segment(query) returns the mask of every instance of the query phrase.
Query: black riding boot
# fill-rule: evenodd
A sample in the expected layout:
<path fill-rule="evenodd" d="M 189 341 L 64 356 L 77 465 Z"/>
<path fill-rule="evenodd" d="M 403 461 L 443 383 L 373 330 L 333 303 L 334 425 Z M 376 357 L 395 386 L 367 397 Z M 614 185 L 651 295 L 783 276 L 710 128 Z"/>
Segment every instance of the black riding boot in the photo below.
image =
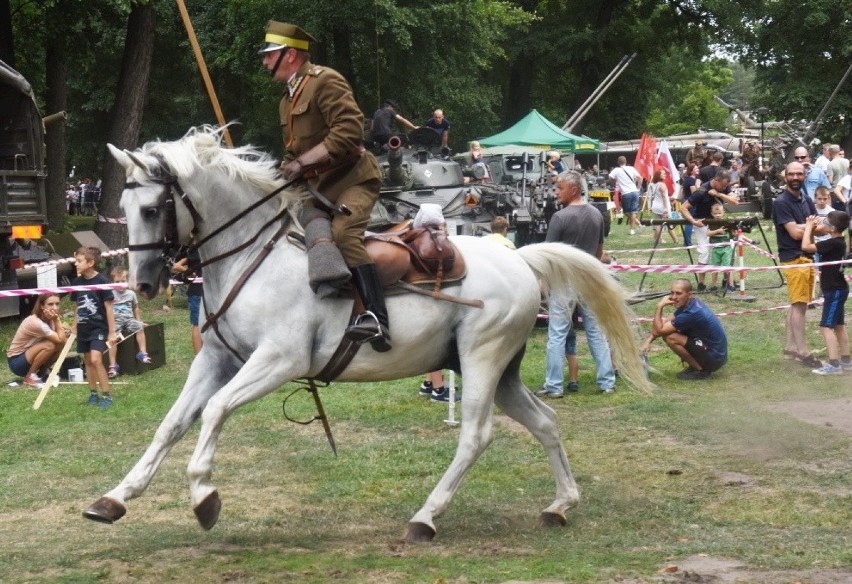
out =
<path fill-rule="evenodd" d="M 365 307 L 365 312 L 357 317 L 355 323 L 347 328 L 344 337 L 360 344 L 370 342 L 373 349 L 378 352 L 385 352 L 391 350 L 387 310 L 382 286 L 377 273 L 375 265 L 371 263 L 352 268 L 353 281 Z"/>

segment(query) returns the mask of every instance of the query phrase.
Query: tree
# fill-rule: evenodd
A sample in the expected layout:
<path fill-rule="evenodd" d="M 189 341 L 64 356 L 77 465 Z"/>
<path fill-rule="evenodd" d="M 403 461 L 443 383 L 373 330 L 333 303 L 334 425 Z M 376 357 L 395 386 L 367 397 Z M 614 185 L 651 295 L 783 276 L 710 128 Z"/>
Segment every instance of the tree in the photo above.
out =
<path fill-rule="evenodd" d="M 156 18 L 154 7 L 149 3 L 140 3 L 133 6 L 127 21 L 127 27 L 121 71 L 115 103 L 111 117 L 110 143 L 121 149 L 136 148 L 141 127 L 153 52 Z M 109 218 L 119 217 L 119 199 L 125 180 L 125 169 L 110 156 L 104 159 L 104 170 L 101 191 L 100 213 Z M 95 231 L 106 244 L 113 248 L 121 247 L 127 244 L 127 229 L 117 223 L 107 222 L 97 222 Z"/>
<path fill-rule="evenodd" d="M 649 101 L 654 104 L 647 119 L 647 131 L 658 136 L 693 132 L 700 128 L 720 130 L 725 129 L 728 111 L 716 103 L 713 98 L 732 82 L 733 74 L 724 61 L 700 61 L 685 68 L 678 51 L 673 50 L 661 60 L 655 78 L 660 81 L 653 89 Z M 669 77 L 665 76 L 665 71 L 681 71 L 680 75 Z"/>
<path fill-rule="evenodd" d="M 776 119 L 795 120 L 814 120 L 852 61 L 852 5 L 824 0 L 812 0 L 806 3 L 792 0 L 760 0 L 749 4 L 728 2 L 722 2 L 720 8 L 737 4 L 744 12 L 741 22 L 732 22 L 731 33 L 726 48 L 738 56 L 743 63 L 754 64 L 759 91 L 754 104 L 767 107 Z M 848 79 L 826 112 L 819 135 L 823 141 L 842 142 L 848 150 L 852 146 L 852 118 L 847 114 L 852 108 L 852 79 Z"/>

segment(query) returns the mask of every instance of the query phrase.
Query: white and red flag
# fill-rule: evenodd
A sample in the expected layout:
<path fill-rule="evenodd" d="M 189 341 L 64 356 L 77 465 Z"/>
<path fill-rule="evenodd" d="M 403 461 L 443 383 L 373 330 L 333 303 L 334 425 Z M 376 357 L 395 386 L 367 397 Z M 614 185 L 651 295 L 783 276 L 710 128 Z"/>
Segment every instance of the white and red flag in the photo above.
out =
<path fill-rule="evenodd" d="M 665 181 L 669 193 L 671 197 L 677 197 L 678 194 L 675 189 L 679 188 L 680 180 L 680 175 L 666 141 L 662 140 L 659 146 L 656 159 L 655 168 L 662 168 L 667 170 L 667 177 Z"/>

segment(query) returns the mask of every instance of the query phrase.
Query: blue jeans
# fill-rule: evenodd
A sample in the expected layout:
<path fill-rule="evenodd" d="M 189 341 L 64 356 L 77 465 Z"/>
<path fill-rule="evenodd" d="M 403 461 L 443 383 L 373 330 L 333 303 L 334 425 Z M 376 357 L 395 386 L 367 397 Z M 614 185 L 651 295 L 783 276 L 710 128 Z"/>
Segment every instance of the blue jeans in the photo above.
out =
<path fill-rule="evenodd" d="M 563 393 L 564 365 L 566 350 L 566 339 L 571 329 L 571 317 L 573 310 L 573 304 L 566 308 L 551 297 L 548 324 L 548 338 L 546 352 L 546 374 L 544 389 L 553 393 Z M 579 311 L 582 317 L 587 340 L 596 368 L 596 381 L 599 389 L 610 389 L 615 387 L 615 372 L 612 364 L 610 350 L 608 343 L 591 312 L 580 302 Z"/>

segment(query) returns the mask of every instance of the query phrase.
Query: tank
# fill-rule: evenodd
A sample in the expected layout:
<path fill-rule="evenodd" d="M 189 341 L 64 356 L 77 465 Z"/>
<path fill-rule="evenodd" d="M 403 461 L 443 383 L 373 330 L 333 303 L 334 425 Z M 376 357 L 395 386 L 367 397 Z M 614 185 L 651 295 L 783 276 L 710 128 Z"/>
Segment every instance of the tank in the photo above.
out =
<path fill-rule="evenodd" d="M 414 130 L 405 138 L 393 136 L 377 156 L 382 176 L 380 195 L 371 220 L 371 229 L 376 229 L 414 217 L 422 203 L 433 203 L 441 205 L 450 233 L 475 235 L 488 231 L 491 219 L 499 215 L 511 217 L 521 204 L 521 195 L 515 186 L 497 184 L 488 180 L 486 170 L 483 166 L 466 167 L 452 158 L 449 149 L 439 147 L 439 135 L 426 127 Z"/>

